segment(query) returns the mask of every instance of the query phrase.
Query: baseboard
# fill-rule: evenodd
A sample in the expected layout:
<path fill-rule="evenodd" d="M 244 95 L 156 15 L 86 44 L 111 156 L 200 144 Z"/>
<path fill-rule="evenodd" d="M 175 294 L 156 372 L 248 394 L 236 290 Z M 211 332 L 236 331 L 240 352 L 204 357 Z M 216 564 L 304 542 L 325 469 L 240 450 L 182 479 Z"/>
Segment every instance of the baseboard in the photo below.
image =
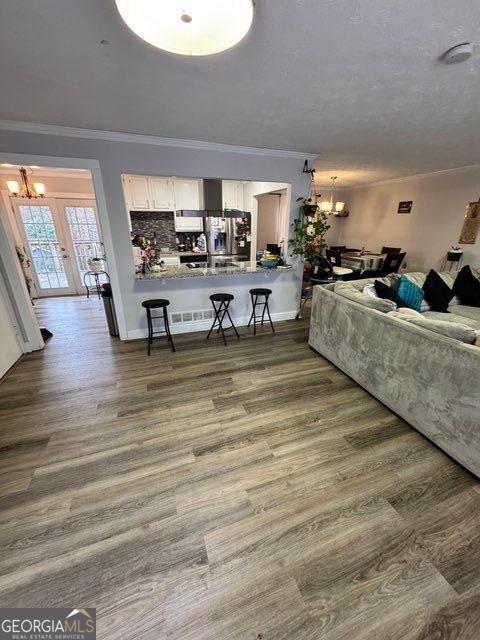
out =
<path fill-rule="evenodd" d="M 180 323 L 170 324 L 171 333 L 174 334 L 208 331 L 212 323 L 212 320 L 203 320 L 201 321 L 184 322 Z M 277 322 L 295 319 L 297 313 L 297 309 L 294 310 L 271 314 L 272 320 L 273 322 Z M 127 336 L 127 340 L 143 339 L 147 337 L 147 327 L 143 329 L 137 329 L 128 331 Z M 237 327 L 246 326 L 251 316 L 246 316 L 244 317 L 234 317 L 233 319 Z"/>

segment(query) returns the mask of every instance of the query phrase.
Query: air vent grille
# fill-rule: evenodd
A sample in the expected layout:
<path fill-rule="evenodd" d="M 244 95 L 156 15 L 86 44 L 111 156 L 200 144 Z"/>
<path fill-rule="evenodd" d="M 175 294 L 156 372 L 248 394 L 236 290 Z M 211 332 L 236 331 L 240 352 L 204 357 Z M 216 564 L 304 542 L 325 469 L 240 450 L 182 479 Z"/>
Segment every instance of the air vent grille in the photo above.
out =
<path fill-rule="evenodd" d="M 211 320 L 213 317 L 213 312 L 210 308 L 209 310 L 200 310 L 180 312 L 175 312 L 171 314 L 171 320 L 172 324 L 187 323 L 197 322 L 201 322 L 205 320 Z"/>

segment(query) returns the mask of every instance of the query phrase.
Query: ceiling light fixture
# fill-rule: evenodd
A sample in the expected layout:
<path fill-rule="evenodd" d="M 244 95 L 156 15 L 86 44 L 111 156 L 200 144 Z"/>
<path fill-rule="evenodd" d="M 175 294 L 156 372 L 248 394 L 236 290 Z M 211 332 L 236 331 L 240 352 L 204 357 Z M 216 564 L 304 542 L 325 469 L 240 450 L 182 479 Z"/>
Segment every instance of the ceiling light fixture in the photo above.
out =
<path fill-rule="evenodd" d="M 242 40 L 248 32 L 252 24 L 254 9 L 252 0 L 161 0 L 115 0 L 118 10 L 122 18 L 130 29 L 145 41 L 163 50 L 181 55 L 196 56 L 210 55 L 227 50 Z"/>
<path fill-rule="evenodd" d="M 34 182 L 32 187 L 29 182 L 26 169 L 22 166 L 19 170 L 21 182 L 21 187 L 18 181 L 14 180 L 7 180 L 7 187 L 11 195 L 28 198 L 30 199 L 39 197 L 43 198 L 46 194 L 45 184 L 41 182 Z"/>
<path fill-rule="evenodd" d="M 340 201 L 335 202 L 334 197 L 335 182 L 338 178 L 336 175 L 331 177 L 332 182 L 331 191 L 331 195 L 330 200 L 322 200 L 320 203 L 320 210 L 327 213 L 334 213 L 334 215 L 339 215 L 343 212 L 345 207 L 345 203 Z"/>

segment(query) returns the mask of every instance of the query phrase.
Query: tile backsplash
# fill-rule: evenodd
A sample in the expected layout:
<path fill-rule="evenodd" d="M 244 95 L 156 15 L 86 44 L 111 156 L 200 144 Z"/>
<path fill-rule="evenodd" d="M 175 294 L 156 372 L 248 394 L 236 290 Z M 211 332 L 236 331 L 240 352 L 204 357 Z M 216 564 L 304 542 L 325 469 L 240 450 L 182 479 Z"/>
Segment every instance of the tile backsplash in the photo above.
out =
<path fill-rule="evenodd" d="M 174 212 L 169 212 L 161 211 L 157 212 L 147 211 L 130 211 L 130 215 L 132 227 L 132 233 L 140 235 L 149 239 L 153 238 L 153 234 L 156 233 L 158 246 L 170 248 L 173 252 L 176 248 L 176 238 L 174 216 Z"/>

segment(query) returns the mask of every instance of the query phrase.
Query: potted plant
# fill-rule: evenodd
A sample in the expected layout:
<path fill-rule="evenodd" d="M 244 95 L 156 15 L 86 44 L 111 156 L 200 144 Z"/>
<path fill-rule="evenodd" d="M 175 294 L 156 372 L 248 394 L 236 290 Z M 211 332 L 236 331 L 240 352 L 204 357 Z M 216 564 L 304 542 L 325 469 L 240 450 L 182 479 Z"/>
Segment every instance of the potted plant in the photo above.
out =
<path fill-rule="evenodd" d="M 299 214 L 293 223 L 294 236 L 290 241 L 292 251 L 292 255 L 300 257 L 304 262 L 307 272 L 311 271 L 315 264 L 321 271 L 330 272 L 333 270 L 330 264 L 323 255 L 326 247 L 325 235 L 330 227 L 328 223 L 329 213 L 321 211 L 320 207 L 309 198 L 298 198 L 296 203 L 299 203 Z"/>
<path fill-rule="evenodd" d="M 94 255 L 87 259 L 88 266 L 91 271 L 95 273 L 106 270 L 105 257 L 104 255 L 98 256 L 97 252 L 97 248 L 89 245 L 88 249 L 91 251 L 94 251 Z"/>

